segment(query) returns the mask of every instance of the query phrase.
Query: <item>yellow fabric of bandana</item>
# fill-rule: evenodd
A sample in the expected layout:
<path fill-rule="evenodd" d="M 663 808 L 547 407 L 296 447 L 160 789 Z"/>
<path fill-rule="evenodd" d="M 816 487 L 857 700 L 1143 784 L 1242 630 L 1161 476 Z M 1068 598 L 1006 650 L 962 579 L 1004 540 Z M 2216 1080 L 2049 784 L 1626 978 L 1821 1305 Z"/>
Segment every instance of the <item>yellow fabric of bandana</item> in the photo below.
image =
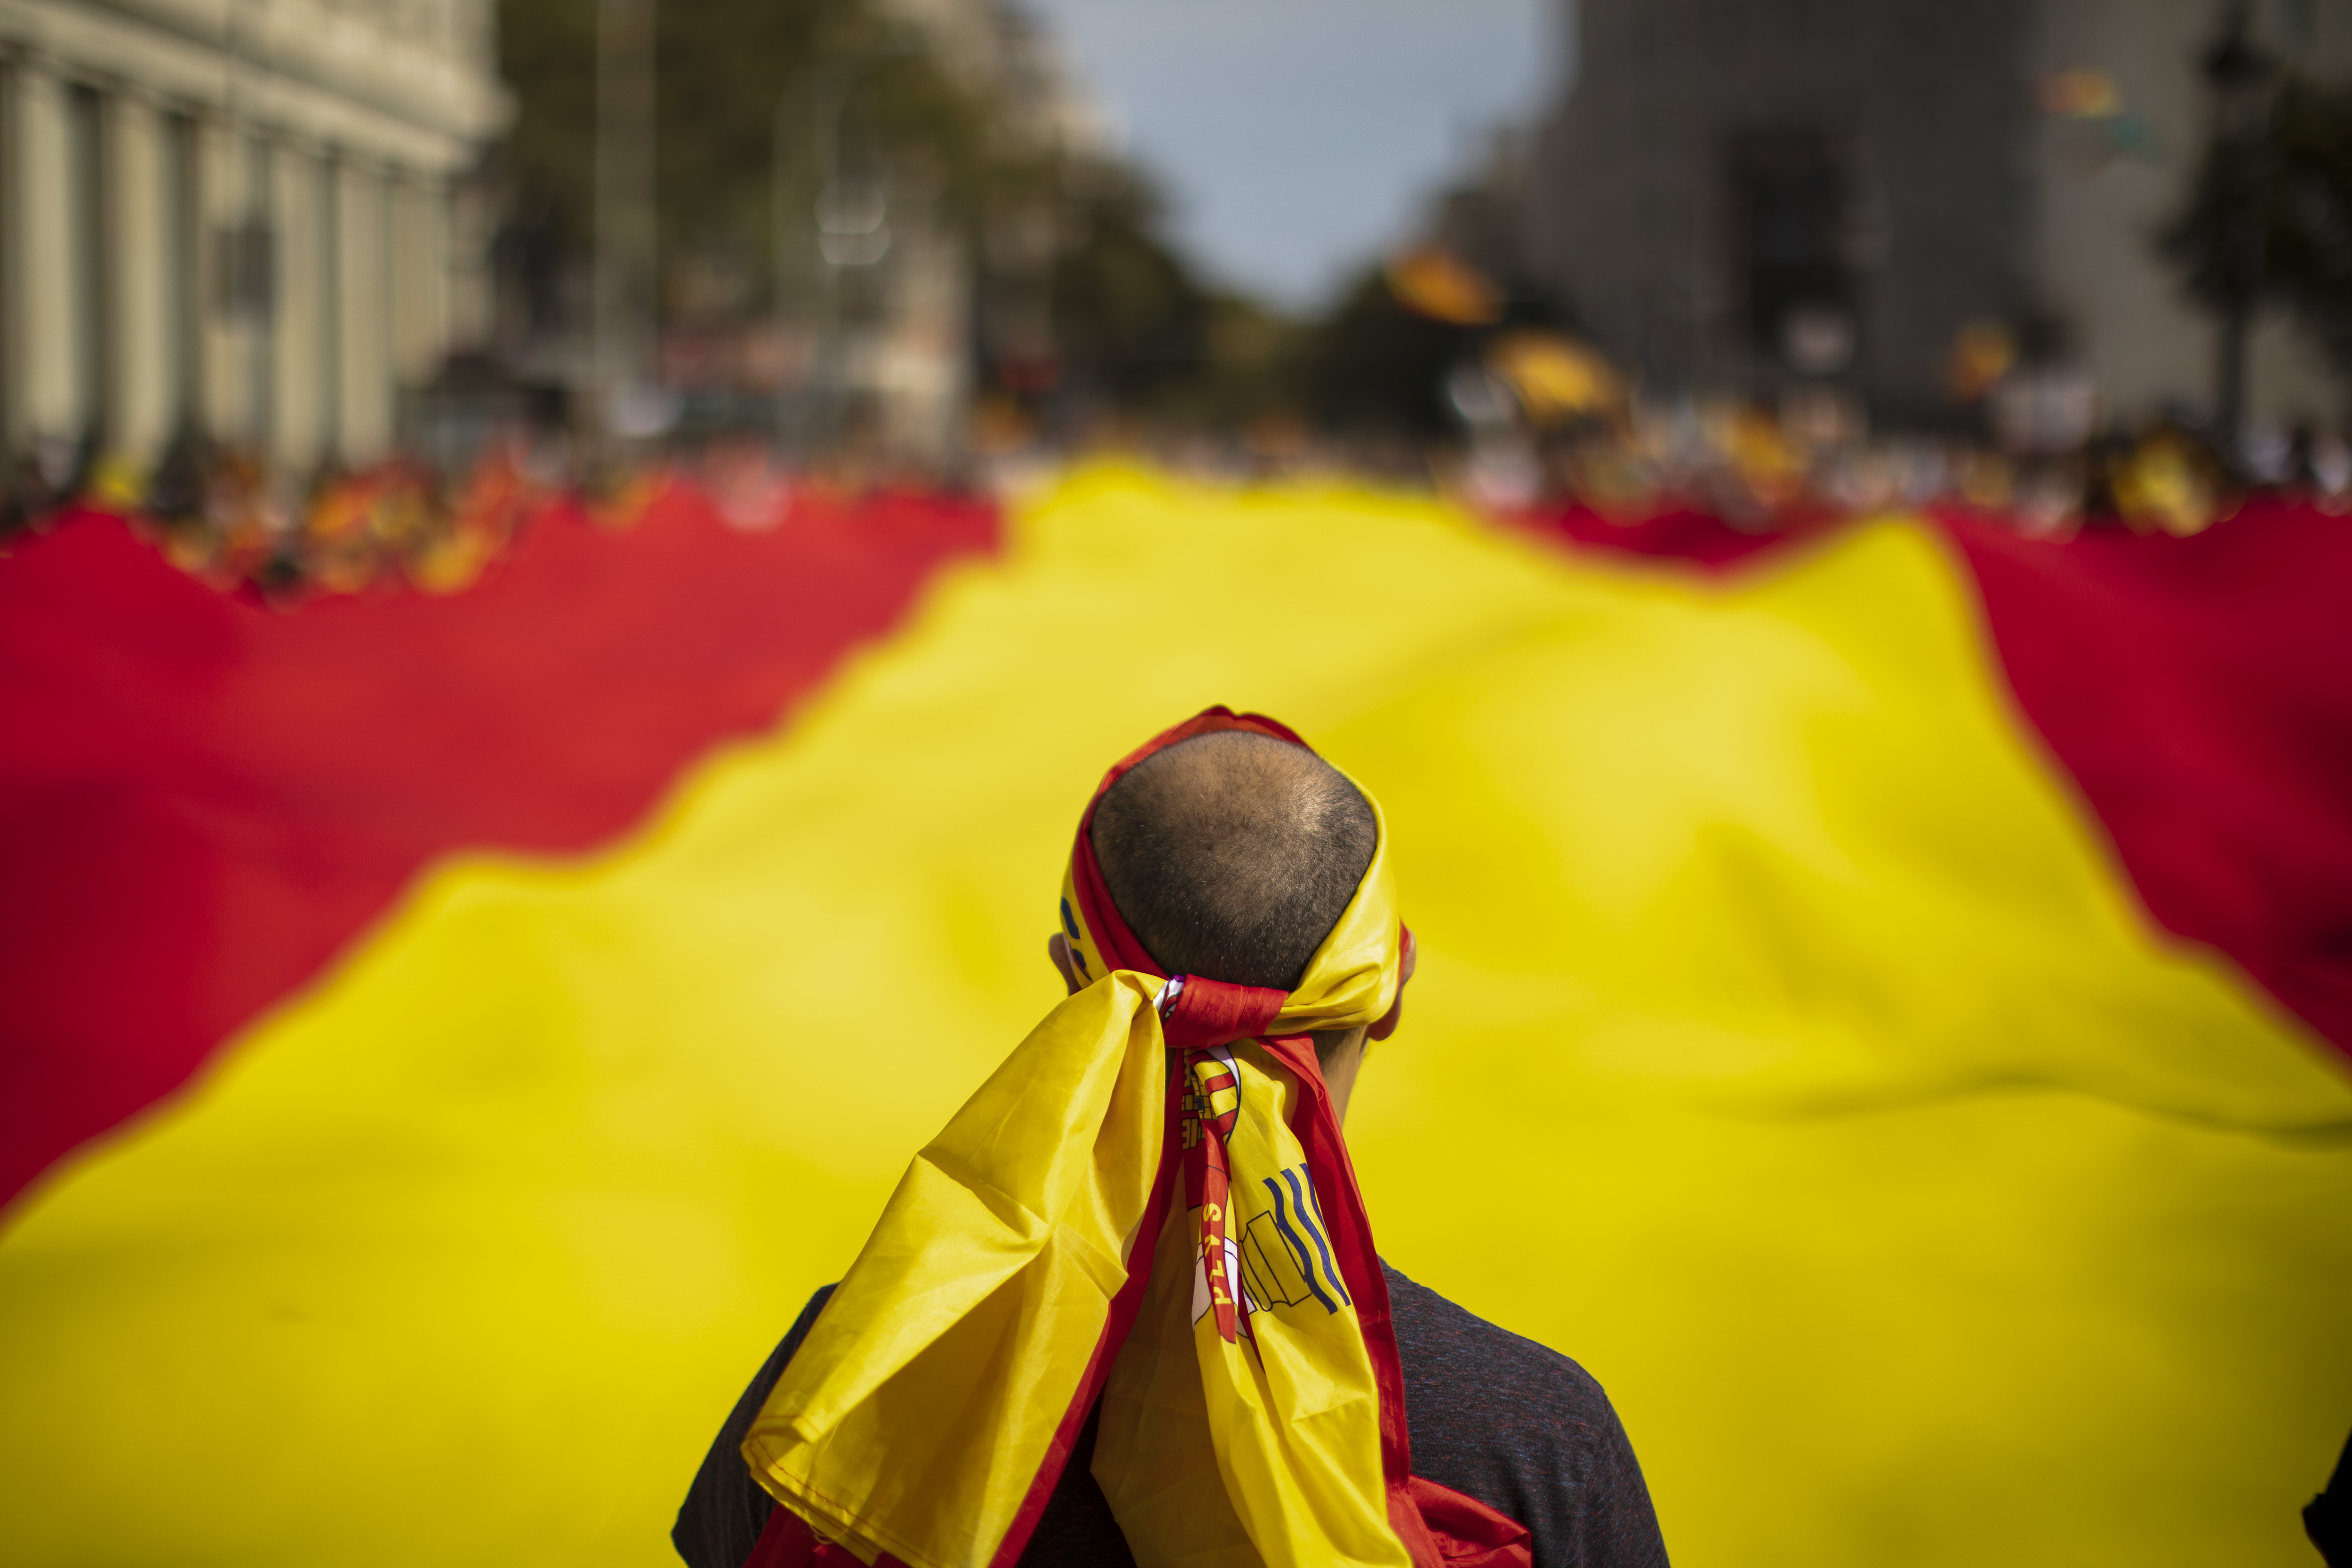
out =
<path fill-rule="evenodd" d="M 1103 1386 L 1095 1471 L 1143 1568 L 1410 1563 L 1412 1556 L 1390 1522 L 1375 1366 L 1314 1183 L 1353 1173 L 1312 1171 L 1287 1119 L 1321 1099 L 1279 1055 L 1312 1068 L 1312 1054 L 1261 1041 L 1374 1023 L 1395 1003 L 1401 981 L 1400 926 L 1384 823 L 1369 794 L 1381 840 L 1355 897 L 1261 1038 L 1171 1054 L 1161 1026 L 1165 977 L 1110 962 L 1133 941 L 1079 886 L 1090 863 L 1084 826 L 1063 891 L 1063 923 L 1087 982 L 1041 1022 L 911 1163 L 874 1232 L 753 1422 L 741 1449 L 759 1482 L 818 1533 L 869 1564 L 891 1558 L 912 1568 L 983 1568 L 1018 1555 L 1096 1387 Z M 1186 1137 L 1202 1149 L 1222 1144 L 1230 1199 L 1214 1216 L 1184 1204 Z M 1157 1233 L 1124 1347 L 1106 1342 L 1140 1242 Z M 1221 1311 L 1213 1280 L 1238 1284 Z"/>
<path fill-rule="evenodd" d="M 1284 1568 L 1325 1563 L 1410 1564 L 1412 1558 L 1388 1521 L 1374 1376 L 1352 1300 L 1339 1275 L 1298 1142 L 1285 1122 L 1297 1080 L 1260 1047 L 1244 1043 L 1230 1050 L 1240 1102 L 1224 1150 L 1232 1176 L 1222 1235 L 1226 1277 L 1241 1280 L 1234 1329 L 1222 1329 L 1199 1245 L 1205 1211 L 1196 1205 L 1162 1231 L 1145 1310 L 1119 1354 L 1104 1394 L 1093 1469 L 1142 1568 L 1186 1563 Z"/>

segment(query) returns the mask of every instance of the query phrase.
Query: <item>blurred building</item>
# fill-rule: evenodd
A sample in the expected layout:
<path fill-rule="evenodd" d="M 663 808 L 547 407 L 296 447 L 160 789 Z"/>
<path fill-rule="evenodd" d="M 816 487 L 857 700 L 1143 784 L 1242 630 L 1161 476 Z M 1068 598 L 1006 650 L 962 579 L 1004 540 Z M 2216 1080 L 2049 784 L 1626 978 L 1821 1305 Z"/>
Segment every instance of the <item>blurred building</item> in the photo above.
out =
<path fill-rule="evenodd" d="M 217 438 L 295 469 L 380 458 L 394 443 L 400 390 L 428 376 L 447 346 L 485 328 L 481 243 L 458 183 L 505 117 L 505 97 L 496 79 L 492 0 L 0 0 L 0 425 L 6 452 L 96 451 L 145 466 L 183 431 Z"/>
<path fill-rule="evenodd" d="M 2188 305 L 2154 238 L 2183 205 L 2212 112 L 2198 62 L 2223 20 L 2213 0 L 1568 0 L 1571 83 L 1543 134 L 1529 187 L 1530 245 L 1538 267 L 1600 343 L 1659 387 L 1769 390 L 1799 376 L 1847 384 L 1885 421 L 1935 424 L 1953 416 L 1948 371 L 1958 335 L 1971 322 L 2009 322 L 2024 354 L 2079 376 L 2112 418 L 2135 421 L 2164 407 L 2210 404 L 2218 328 Z M 2252 340 L 2248 410 L 2272 419 L 2329 418 L 2340 404 L 2317 356 L 2282 320 L 2264 320 Z M 2352 4 L 2345 0 L 2252 0 L 2254 37 L 2299 68 L 2329 75 L 2352 68 Z"/>
<path fill-rule="evenodd" d="M 1536 267 L 1529 242 L 1529 209 L 1532 201 L 1536 141 L 1524 123 L 1505 120 L 1490 129 L 1465 175 L 1434 192 L 1420 219 L 1418 237 L 1460 258 L 1514 300 L 1526 300 L 1550 292 Z"/>

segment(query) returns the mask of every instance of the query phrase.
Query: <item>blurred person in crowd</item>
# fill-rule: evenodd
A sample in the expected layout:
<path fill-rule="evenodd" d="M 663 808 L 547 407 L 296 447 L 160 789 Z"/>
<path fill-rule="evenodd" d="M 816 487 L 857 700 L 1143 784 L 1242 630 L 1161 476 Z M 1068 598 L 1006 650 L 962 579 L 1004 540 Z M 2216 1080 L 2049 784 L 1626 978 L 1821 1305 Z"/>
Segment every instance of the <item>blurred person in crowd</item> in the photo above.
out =
<path fill-rule="evenodd" d="M 1049 953 L 1070 993 L 918 1161 L 846 1281 L 817 1291 L 727 1418 L 682 1507 L 672 1540 L 692 1568 L 850 1562 L 852 1545 L 927 1560 L 1068 1564 L 1329 1562 L 1649 1568 L 1667 1561 L 1641 1468 L 1602 1388 L 1572 1360 L 1483 1321 L 1377 1260 L 1339 1129 L 1370 1044 L 1395 1029 L 1414 948 L 1396 912 L 1382 819 L 1371 799 L 1278 723 L 1215 708 L 1160 735 L 1107 774 L 1079 826 Z M 925 1197 L 927 1172 L 953 1170 L 992 1205 L 1025 1188 L 1017 1171 L 979 1168 L 1025 1139 L 1054 1142 L 1075 1170 L 1119 1166 L 1120 1091 L 1101 1110 L 1100 1086 L 1123 1059 L 1143 1100 L 1141 1120 L 1169 1128 L 1161 1158 L 1091 1194 L 1106 1208 L 1121 1191 L 1147 1194 L 1107 1321 L 1031 1276 L 971 1283 L 957 1322 L 925 1316 L 1010 1240 L 953 1217 L 970 1193 Z M 981 1520 L 940 1498 L 1016 1500 Z M 998 1461 L 994 1489 L 957 1477 Z"/>

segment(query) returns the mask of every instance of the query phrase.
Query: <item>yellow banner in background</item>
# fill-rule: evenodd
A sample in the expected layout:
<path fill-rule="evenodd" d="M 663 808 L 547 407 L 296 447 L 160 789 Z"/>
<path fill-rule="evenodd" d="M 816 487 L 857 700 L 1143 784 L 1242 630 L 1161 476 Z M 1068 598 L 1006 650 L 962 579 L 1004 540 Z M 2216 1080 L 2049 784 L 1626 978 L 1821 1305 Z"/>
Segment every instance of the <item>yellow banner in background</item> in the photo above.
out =
<path fill-rule="evenodd" d="M 253 1030 L 194 1096 L 53 1177 L 0 1241 L 0 1508 L 12 1564 L 658 1564 L 685 1486 L 734 1397 L 811 1291 L 844 1269 L 907 1163 L 1059 993 L 1042 951 L 1071 821 L 1108 755 L 1211 700 L 1278 713 L 1383 799 L 1423 957 L 1404 1028 L 1367 1062 L 1349 1132 L 1383 1252 L 1410 1276 L 1581 1362 L 1606 1384 L 1637 1447 L 1678 1565 L 2308 1564 L 2294 1509 L 2323 1482 L 2352 1413 L 2352 1087 L 2339 1064 L 2216 964 L 2155 941 L 2078 811 L 2005 715 L 1958 579 L 1924 531 L 1878 525 L 1731 588 L 1553 556 L 1421 502 L 1336 489 L 1233 494 L 1105 469 L 1078 476 L 1021 519 L 1006 559 L 946 576 L 917 617 L 771 739 L 713 758 L 629 844 L 578 864 L 448 864 L 325 984 Z"/>

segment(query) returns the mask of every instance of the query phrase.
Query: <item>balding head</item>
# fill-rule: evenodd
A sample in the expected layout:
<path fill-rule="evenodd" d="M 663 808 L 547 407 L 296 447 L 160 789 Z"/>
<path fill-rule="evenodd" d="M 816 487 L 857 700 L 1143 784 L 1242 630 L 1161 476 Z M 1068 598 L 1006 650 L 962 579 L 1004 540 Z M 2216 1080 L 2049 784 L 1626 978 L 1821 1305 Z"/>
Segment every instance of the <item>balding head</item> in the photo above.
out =
<path fill-rule="evenodd" d="M 1165 972 L 1286 991 L 1297 986 L 1307 964 L 1349 903 L 1377 848 L 1377 827 L 1369 805 L 1346 778 L 1307 749 L 1250 731 L 1224 731 L 1194 737 L 1151 755 L 1113 784 L 1096 807 L 1090 837 L 1111 898 L 1135 936 Z"/>

